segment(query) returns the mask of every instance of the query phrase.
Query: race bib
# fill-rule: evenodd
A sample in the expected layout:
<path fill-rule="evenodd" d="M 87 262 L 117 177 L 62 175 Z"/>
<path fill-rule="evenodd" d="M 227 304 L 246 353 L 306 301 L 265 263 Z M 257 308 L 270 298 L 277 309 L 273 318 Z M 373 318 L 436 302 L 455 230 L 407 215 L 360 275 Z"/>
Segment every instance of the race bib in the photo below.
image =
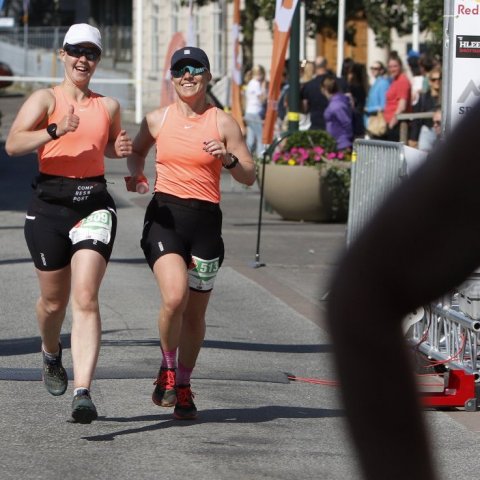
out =
<path fill-rule="evenodd" d="M 106 209 L 102 209 L 93 212 L 85 218 L 79 221 L 69 232 L 69 236 L 73 244 L 86 240 L 90 240 L 99 241 L 105 244 L 109 243 L 111 238 L 112 222 L 112 213 Z"/>
<path fill-rule="evenodd" d="M 192 256 L 192 263 L 189 268 L 188 272 L 189 278 L 189 287 L 195 290 L 206 291 L 212 290 L 214 285 L 215 279 L 219 269 L 219 258 L 207 260 Z"/>

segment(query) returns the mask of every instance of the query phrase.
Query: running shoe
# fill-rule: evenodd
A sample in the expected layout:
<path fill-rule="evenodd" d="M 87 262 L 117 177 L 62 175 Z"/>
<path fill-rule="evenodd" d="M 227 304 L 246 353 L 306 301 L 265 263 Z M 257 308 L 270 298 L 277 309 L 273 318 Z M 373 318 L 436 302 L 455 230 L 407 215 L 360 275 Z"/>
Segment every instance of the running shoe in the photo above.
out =
<path fill-rule="evenodd" d="M 196 419 L 197 415 L 197 409 L 193 401 L 194 395 L 191 390 L 190 385 L 179 385 L 176 389 L 177 398 L 177 402 L 175 406 L 174 413 L 174 418 L 181 420 L 191 420 Z"/>
<path fill-rule="evenodd" d="M 164 407 L 171 407 L 175 405 L 177 398 L 175 389 L 176 375 L 174 368 L 167 368 L 161 367 L 157 379 L 154 383 L 156 386 L 152 395 L 152 400 L 156 405 Z"/>
<path fill-rule="evenodd" d="M 96 420 L 98 416 L 96 408 L 87 389 L 83 389 L 78 392 L 74 397 L 72 403 L 72 410 L 70 422 L 72 423 L 89 424 L 94 420 Z"/>
<path fill-rule="evenodd" d="M 59 345 L 59 354 L 53 359 L 48 359 L 42 348 L 43 366 L 42 378 L 45 386 L 49 393 L 55 396 L 59 396 L 64 394 L 68 385 L 68 380 L 67 373 L 62 364 L 62 348 L 60 343 Z"/>

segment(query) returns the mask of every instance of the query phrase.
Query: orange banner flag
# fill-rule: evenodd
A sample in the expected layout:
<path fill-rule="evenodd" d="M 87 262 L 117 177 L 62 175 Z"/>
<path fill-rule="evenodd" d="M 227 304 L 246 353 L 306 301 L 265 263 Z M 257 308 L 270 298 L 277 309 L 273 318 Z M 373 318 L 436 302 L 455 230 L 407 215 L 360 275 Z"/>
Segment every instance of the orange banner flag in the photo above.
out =
<path fill-rule="evenodd" d="M 160 107 L 166 106 L 174 102 L 176 98 L 176 94 L 173 86 L 171 82 L 170 69 L 170 64 L 171 58 L 174 52 L 179 49 L 186 46 L 184 35 L 180 32 L 173 33 L 173 35 L 168 46 L 165 59 L 163 71 L 163 77 L 161 83 L 161 90 Z"/>
<path fill-rule="evenodd" d="M 285 64 L 286 52 L 290 35 L 290 29 L 294 13 L 299 0 L 277 0 L 276 5 L 273 40 L 273 45 L 272 58 L 270 72 L 270 78 L 267 109 L 263 130 L 262 140 L 265 145 L 272 143 L 273 139 L 274 127 L 277 116 L 277 105 L 280 92 L 282 76 Z"/>
<path fill-rule="evenodd" d="M 243 119 L 243 114 L 241 98 L 242 80 L 242 72 L 243 58 L 239 39 L 240 33 L 240 0 L 234 0 L 233 23 L 232 30 L 233 57 L 231 91 L 231 113 L 233 117 L 237 122 L 242 130 L 245 131 L 245 125 Z"/>

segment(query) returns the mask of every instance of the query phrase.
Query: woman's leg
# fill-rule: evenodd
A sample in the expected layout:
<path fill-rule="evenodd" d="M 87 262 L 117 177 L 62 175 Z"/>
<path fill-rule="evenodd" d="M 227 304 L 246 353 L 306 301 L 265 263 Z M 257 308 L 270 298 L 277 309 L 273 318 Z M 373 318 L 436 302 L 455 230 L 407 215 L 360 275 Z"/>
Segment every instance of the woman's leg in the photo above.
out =
<path fill-rule="evenodd" d="M 36 312 L 42 343 L 43 350 L 49 353 L 55 353 L 59 351 L 60 334 L 65 315 L 70 293 L 70 276 L 71 274 L 70 265 L 62 269 L 54 271 L 46 271 L 36 270 L 40 288 L 40 296 L 36 305 Z"/>
<path fill-rule="evenodd" d="M 182 329 L 179 346 L 179 363 L 190 369 L 193 369 L 204 340 L 206 328 L 205 317 L 210 297 L 210 292 L 204 292 L 190 291 L 188 302 L 183 317 Z"/>
<path fill-rule="evenodd" d="M 71 295 L 73 323 L 72 321 L 71 345 L 74 373 L 74 388 L 84 387 L 90 389 L 99 354 L 101 335 L 101 322 L 98 297 L 101 282 L 106 270 L 106 262 L 102 255 L 95 251 L 87 249 L 78 250 L 73 256 L 71 261 L 72 279 L 72 291 Z"/>
<path fill-rule="evenodd" d="M 160 341 L 163 351 L 170 352 L 174 350 L 179 346 L 183 315 L 186 307 L 188 298 L 187 275 L 187 268 L 184 260 L 180 255 L 174 254 L 166 254 L 158 259 L 155 263 L 153 270 L 160 292 L 162 303 L 159 315 L 158 322 Z"/>

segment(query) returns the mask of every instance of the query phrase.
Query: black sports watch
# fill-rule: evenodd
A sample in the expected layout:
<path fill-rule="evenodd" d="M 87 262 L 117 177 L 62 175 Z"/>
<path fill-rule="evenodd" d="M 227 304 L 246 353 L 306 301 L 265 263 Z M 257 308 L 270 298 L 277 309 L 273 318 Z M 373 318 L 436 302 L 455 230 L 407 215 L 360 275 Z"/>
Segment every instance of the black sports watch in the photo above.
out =
<path fill-rule="evenodd" d="M 228 154 L 231 159 L 232 160 L 230 164 L 226 165 L 224 165 L 224 168 L 228 169 L 232 169 L 233 168 L 239 163 L 239 159 L 234 155 L 232 153 L 228 153 Z"/>
<path fill-rule="evenodd" d="M 46 129 L 48 133 L 54 141 L 55 140 L 59 138 L 56 133 L 57 129 L 57 125 L 56 123 L 52 123 L 48 125 Z"/>

